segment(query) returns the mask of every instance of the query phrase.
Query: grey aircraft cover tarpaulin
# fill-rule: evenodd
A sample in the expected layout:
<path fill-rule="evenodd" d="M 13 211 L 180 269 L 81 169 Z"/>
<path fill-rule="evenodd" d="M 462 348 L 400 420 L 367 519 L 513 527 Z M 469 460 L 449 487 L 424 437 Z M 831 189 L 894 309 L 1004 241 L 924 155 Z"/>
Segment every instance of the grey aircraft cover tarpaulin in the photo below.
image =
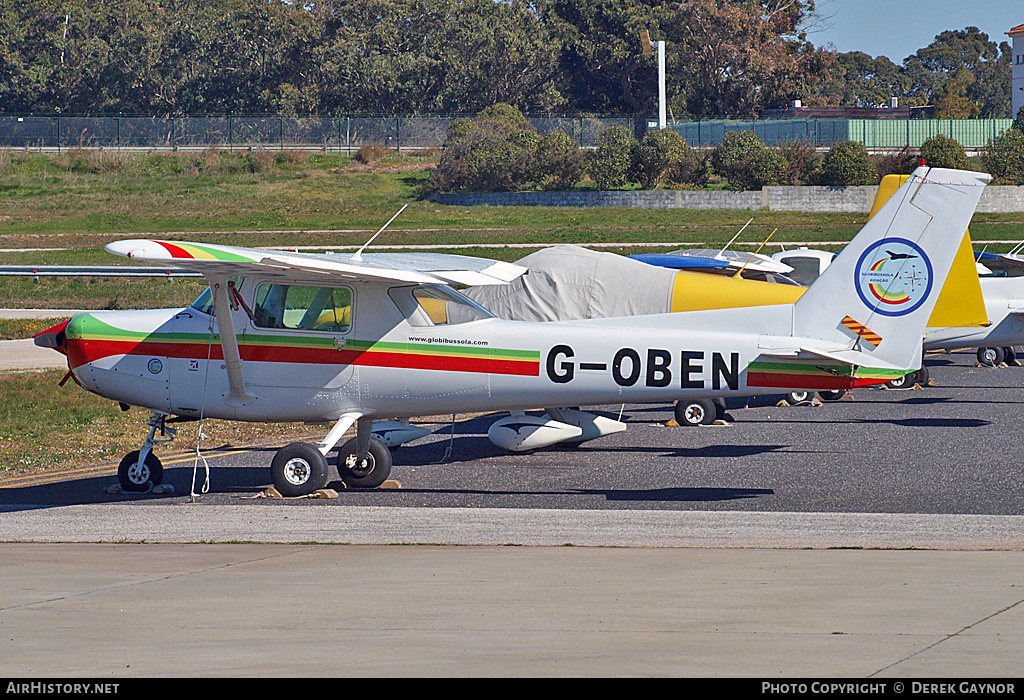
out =
<path fill-rule="evenodd" d="M 462 292 L 502 319 L 528 321 L 559 321 L 666 313 L 671 310 L 673 289 L 678 271 L 650 265 L 615 254 L 598 252 L 577 246 L 568 245 L 547 248 L 518 260 L 516 264 L 528 268 L 529 272 L 507 285 L 490 285 L 468 288 Z"/>

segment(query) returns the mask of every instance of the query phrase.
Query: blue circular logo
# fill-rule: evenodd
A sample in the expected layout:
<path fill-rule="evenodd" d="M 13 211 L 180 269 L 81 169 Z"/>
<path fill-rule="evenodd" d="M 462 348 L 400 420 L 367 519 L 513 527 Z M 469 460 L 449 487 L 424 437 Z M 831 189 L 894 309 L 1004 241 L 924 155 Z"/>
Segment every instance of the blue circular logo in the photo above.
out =
<path fill-rule="evenodd" d="M 148 369 L 151 373 L 156 374 L 160 373 L 162 369 L 162 361 L 156 358 L 152 358 L 148 363 Z"/>
<path fill-rule="evenodd" d="M 907 315 L 918 309 L 929 297 L 933 283 L 933 271 L 931 263 L 924 251 L 916 243 L 900 238 L 885 238 L 873 244 L 861 255 L 854 272 L 855 287 L 862 302 L 873 311 L 885 316 L 894 317 Z"/>

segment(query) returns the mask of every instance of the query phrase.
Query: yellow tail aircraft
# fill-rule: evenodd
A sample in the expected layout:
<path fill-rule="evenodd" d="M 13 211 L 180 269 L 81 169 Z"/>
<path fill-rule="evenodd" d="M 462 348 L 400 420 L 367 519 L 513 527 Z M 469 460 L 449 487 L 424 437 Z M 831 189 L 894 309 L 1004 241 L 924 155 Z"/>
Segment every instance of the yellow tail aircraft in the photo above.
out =
<path fill-rule="evenodd" d="M 793 304 L 807 292 L 804 286 L 774 283 L 718 273 L 714 270 L 692 271 L 656 266 L 608 253 L 602 253 L 575 246 L 556 246 L 528 256 L 516 262 L 531 272 L 506 286 L 487 286 L 468 289 L 464 293 L 503 319 L 526 321 L 561 321 L 632 316 L 669 312 L 690 312 Z M 969 232 L 965 226 L 965 233 L 957 251 L 950 271 L 927 323 L 926 335 L 941 329 L 945 337 L 967 336 L 990 325 L 978 275 Z M 896 175 L 883 178 L 868 218 L 869 222 L 909 177 Z M 916 372 L 893 380 L 894 386 L 909 379 L 924 383 L 927 369 L 921 364 Z M 845 391 L 821 392 L 824 398 L 839 398 Z M 686 415 L 687 407 L 677 405 L 677 420 Z M 871 333 L 866 326 L 860 331 L 853 327 L 850 332 Z M 659 256 L 637 256 L 649 261 Z"/>
<path fill-rule="evenodd" d="M 696 272 L 679 271 L 672 289 L 671 311 L 685 311 L 792 303 L 803 294 L 807 287 L 764 283 L 760 281 Z M 976 328 L 989 326 L 970 236 L 969 229 L 965 234 L 953 264 L 928 323 L 928 328 Z M 882 206 L 910 176 L 906 175 L 886 175 L 882 180 L 868 217 L 869 222 Z"/>

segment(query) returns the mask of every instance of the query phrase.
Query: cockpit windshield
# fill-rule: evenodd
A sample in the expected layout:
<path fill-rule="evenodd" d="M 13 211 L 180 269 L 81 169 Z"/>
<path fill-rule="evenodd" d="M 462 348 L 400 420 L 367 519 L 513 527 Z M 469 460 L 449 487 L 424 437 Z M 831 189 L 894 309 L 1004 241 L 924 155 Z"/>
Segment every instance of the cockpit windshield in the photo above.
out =
<path fill-rule="evenodd" d="M 190 308 L 194 309 L 204 314 L 211 315 L 215 315 L 215 304 L 211 288 L 207 287 L 199 297 L 191 304 Z M 236 290 L 240 292 L 244 283 L 244 277 L 240 276 L 232 276 L 228 278 L 229 285 L 232 284 Z"/>

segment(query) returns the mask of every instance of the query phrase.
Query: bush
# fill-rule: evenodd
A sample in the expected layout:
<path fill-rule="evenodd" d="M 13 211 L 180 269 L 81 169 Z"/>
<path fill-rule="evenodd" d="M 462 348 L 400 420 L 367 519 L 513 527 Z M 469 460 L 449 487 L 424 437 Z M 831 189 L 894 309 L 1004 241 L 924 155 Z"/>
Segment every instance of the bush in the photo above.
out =
<path fill-rule="evenodd" d="M 727 186 L 731 189 L 755 189 L 759 187 L 752 175 L 751 168 L 754 157 L 767 149 L 761 140 L 751 131 L 736 131 L 726 132 L 722 141 L 714 148 L 711 158 L 711 163 L 716 173 L 727 181 Z"/>
<path fill-rule="evenodd" d="M 394 152 L 394 150 L 386 146 L 376 145 L 364 145 L 358 149 L 354 156 L 355 160 L 364 164 L 372 164 L 381 160 Z"/>
<path fill-rule="evenodd" d="M 982 156 L 986 169 L 996 180 L 1008 184 L 1024 184 L 1024 132 L 1011 128 L 989 141 Z"/>
<path fill-rule="evenodd" d="M 909 175 L 919 166 L 920 156 L 912 152 L 909 148 L 905 146 L 897 153 L 891 154 L 887 154 L 878 159 L 876 165 L 880 178 L 893 174 L 900 175 Z"/>
<path fill-rule="evenodd" d="M 964 170 L 969 169 L 969 163 L 964 148 L 953 138 L 939 134 L 928 139 L 921 145 L 921 156 L 929 167 L 950 168 Z"/>
<path fill-rule="evenodd" d="M 670 128 L 647 131 L 638 147 L 635 168 L 637 178 L 644 189 L 654 189 L 668 177 L 670 173 L 687 155 L 689 145 L 678 132 Z"/>
<path fill-rule="evenodd" d="M 785 158 L 778 150 L 766 148 L 753 155 L 750 162 L 750 182 L 753 189 L 769 186 L 779 185 L 786 166 Z"/>
<path fill-rule="evenodd" d="M 591 176 L 600 189 L 620 188 L 630 183 L 639 144 L 629 129 L 623 126 L 614 126 L 602 132 L 598 138 L 597 150 L 591 165 Z"/>
<path fill-rule="evenodd" d="M 1012 125 L 1012 128 L 1024 134 L 1024 104 L 1022 107 L 1018 109 L 1016 116 Z"/>
<path fill-rule="evenodd" d="M 878 184 L 879 180 L 878 172 L 869 155 L 866 148 L 862 143 L 853 141 L 845 141 L 834 144 L 823 160 L 822 165 L 821 184 L 835 186 Z"/>
<path fill-rule="evenodd" d="M 682 186 L 696 188 L 702 188 L 708 184 L 710 173 L 710 162 L 708 157 L 697 153 L 687 145 L 683 158 L 669 169 L 666 179 L 672 186 Z"/>
<path fill-rule="evenodd" d="M 814 146 L 806 142 L 795 141 L 781 144 L 778 149 L 785 162 L 785 167 L 780 176 L 780 183 L 786 185 L 803 185 L 816 184 L 819 178 L 820 172 L 821 158 Z"/>
<path fill-rule="evenodd" d="M 582 153 L 575 141 L 564 132 L 559 130 L 542 137 L 538 143 L 535 161 L 536 170 L 534 178 L 544 190 L 560 190 L 575 186 L 582 176 L 584 169 L 584 162 Z"/>
<path fill-rule="evenodd" d="M 513 191 L 525 188 L 534 178 L 536 152 L 540 137 L 517 108 L 504 104 L 498 104 L 482 110 L 474 120 L 459 119 L 449 125 L 449 136 L 437 168 L 431 174 L 427 187 L 436 192 L 471 191 Z"/>

